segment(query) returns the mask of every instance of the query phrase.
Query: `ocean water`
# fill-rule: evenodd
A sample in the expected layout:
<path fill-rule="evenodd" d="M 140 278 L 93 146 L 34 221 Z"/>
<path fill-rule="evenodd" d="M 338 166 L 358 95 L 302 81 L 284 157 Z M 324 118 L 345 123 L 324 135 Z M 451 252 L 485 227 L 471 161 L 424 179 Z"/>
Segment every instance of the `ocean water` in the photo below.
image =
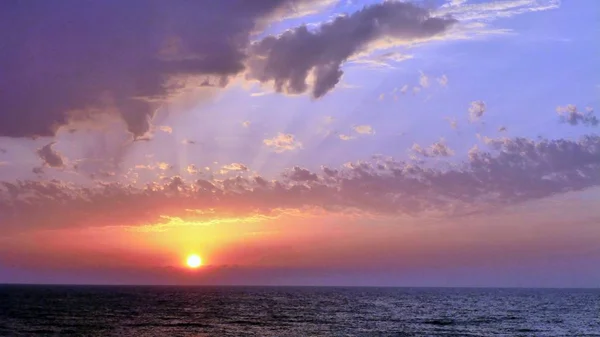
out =
<path fill-rule="evenodd" d="M 600 336 L 600 290 L 412 288 L 244 287 L 122 287 L 70 286 L 0 286 L 0 336 L 266 336 Z"/>

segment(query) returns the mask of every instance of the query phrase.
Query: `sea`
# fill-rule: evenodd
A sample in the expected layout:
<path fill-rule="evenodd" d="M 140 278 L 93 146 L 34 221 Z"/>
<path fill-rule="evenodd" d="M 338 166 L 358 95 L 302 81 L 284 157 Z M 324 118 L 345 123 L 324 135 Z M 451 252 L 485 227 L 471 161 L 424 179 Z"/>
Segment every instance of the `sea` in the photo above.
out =
<path fill-rule="evenodd" d="M 433 288 L 283 287 L 190 287 L 150 286 L 32 286 L 0 285 L 0 336 L 253 336 L 570 336 L 600 336 L 600 289 L 539 289 Z"/>

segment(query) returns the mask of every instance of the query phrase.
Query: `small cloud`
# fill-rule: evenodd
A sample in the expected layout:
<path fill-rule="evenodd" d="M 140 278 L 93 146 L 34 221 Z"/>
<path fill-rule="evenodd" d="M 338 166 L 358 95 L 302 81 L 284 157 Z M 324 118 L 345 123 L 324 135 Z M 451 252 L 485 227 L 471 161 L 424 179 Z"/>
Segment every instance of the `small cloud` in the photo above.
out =
<path fill-rule="evenodd" d="M 478 134 L 477 136 L 484 144 L 489 145 L 493 145 L 501 142 L 505 139 L 497 139 L 486 136 L 482 136 Z"/>
<path fill-rule="evenodd" d="M 443 8 L 452 7 L 456 7 L 460 6 L 468 1 L 466 0 L 449 0 L 447 3 L 441 6 Z"/>
<path fill-rule="evenodd" d="M 250 96 L 253 97 L 258 97 L 263 96 L 269 94 L 265 92 L 258 92 L 256 93 L 251 93 Z"/>
<path fill-rule="evenodd" d="M 291 181 L 300 182 L 314 182 L 319 180 L 319 178 L 317 174 L 313 173 L 307 169 L 296 166 L 291 169 L 283 174 L 284 177 L 291 180 Z"/>
<path fill-rule="evenodd" d="M 593 108 L 587 106 L 584 112 L 579 111 L 575 105 L 570 104 L 566 106 L 557 106 L 556 111 L 560 117 L 561 122 L 570 124 L 571 125 L 576 125 L 581 124 L 587 126 L 597 126 L 600 122 L 600 120 L 595 116 Z"/>
<path fill-rule="evenodd" d="M 414 95 L 419 93 L 422 89 L 421 87 L 416 86 L 412 88 L 414 89 L 412 90 Z"/>
<path fill-rule="evenodd" d="M 372 135 L 375 133 L 373 128 L 369 125 L 360 125 L 353 127 L 353 130 L 358 133 L 361 134 L 365 134 Z"/>
<path fill-rule="evenodd" d="M 246 128 L 248 128 L 251 124 L 251 122 L 249 121 L 244 121 L 243 123 L 242 121 L 242 126 Z"/>
<path fill-rule="evenodd" d="M 164 171 L 172 168 L 173 167 L 169 164 L 165 162 L 159 162 L 155 165 L 157 165 L 157 168 Z"/>
<path fill-rule="evenodd" d="M 429 87 L 429 79 L 427 75 L 426 75 L 422 72 L 420 72 L 420 74 L 419 83 L 422 88 L 426 88 Z"/>
<path fill-rule="evenodd" d="M 295 139 L 294 135 L 290 134 L 278 133 L 278 135 L 270 139 L 263 140 L 263 143 L 267 146 L 273 148 L 275 152 L 279 153 L 287 151 L 295 150 L 301 148 L 303 144 Z"/>
<path fill-rule="evenodd" d="M 400 91 L 402 94 L 406 94 L 406 93 L 409 89 L 409 87 L 406 83 L 400 90 Z"/>
<path fill-rule="evenodd" d="M 448 83 L 448 79 L 446 75 L 445 74 L 438 78 L 437 77 L 437 81 L 442 87 L 446 87 Z"/>
<path fill-rule="evenodd" d="M 443 5 L 436 11 L 436 15 L 451 15 L 458 20 L 462 22 L 473 22 L 480 25 L 484 25 L 487 22 L 502 18 L 506 18 L 525 13 L 543 11 L 560 8 L 560 0 L 548 0 L 544 1 L 530 0 L 504 1 L 477 1 L 464 5 L 468 1 L 464 0 L 452 0 Z"/>
<path fill-rule="evenodd" d="M 389 52 L 374 56 L 369 55 L 369 56 L 356 59 L 350 61 L 355 64 L 364 65 L 368 67 L 379 68 L 396 68 L 390 63 L 396 63 L 411 59 L 415 56 L 412 55 L 404 54 L 397 52 Z"/>
<path fill-rule="evenodd" d="M 172 127 L 168 126 L 159 126 L 158 129 L 159 130 L 169 134 L 171 134 L 173 131 Z"/>
<path fill-rule="evenodd" d="M 146 141 L 147 142 L 152 140 L 153 139 L 153 135 L 149 132 L 147 132 L 143 134 L 143 135 L 135 137 L 134 141 L 138 142 L 142 141 Z"/>
<path fill-rule="evenodd" d="M 454 151 L 447 146 L 443 138 L 439 141 L 434 143 L 427 148 L 424 148 L 417 144 L 413 144 L 411 149 L 414 153 L 422 156 L 431 158 L 436 157 L 448 157 L 454 155 Z"/>
<path fill-rule="evenodd" d="M 196 142 L 192 140 L 186 139 L 184 139 L 180 142 L 185 145 L 191 144 L 189 145 L 193 144 L 196 144 Z"/>
<path fill-rule="evenodd" d="M 186 170 L 189 174 L 194 175 L 199 173 L 199 169 L 193 164 L 191 164 L 187 166 Z"/>
<path fill-rule="evenodd" d="M 468 110 L 469 114 L 469 118 L 471 122 L 474 122 L 478 120 L 482 117 L 486 110 L 486 105 L 484 101 L 479 100 L 479 101 L 472 101 Z"/>
<path fill-rule="evenodd" d="M 477 144 L 475 144 L 468 152 L 468 157 L 470 161 L 474 161 L 478 156 L 480 154 L 480 150 Z"/>
<path fill-rule="evenodd" d="M 3 148 L 0 148 L 0 154 L 4 154 L 7 153 L 7 150 Z"/>
<path fill-rule="evenodd" d="M 449 123 L 451 128 L 455 130 L 458 129 L 458 124 L 456 118 L 452 118 L 446 117 L 445 120 L 447 120 Z"/>
<path fill-rule="evenodd" d="M 401 62 L 406 60 L 411 59 L 414 57 L 413 55 L 405 54 L 398 52 L 389 52 L 381 55 L 380 56 L 381 59 L 385 59 L 390 60 L 396 62 Z"/>
<path fill-rule="evenodd" d="M 339 84 L 339 88 L 348 89 L 356 89 L 361 87 L 362 86 L 346 83 L 347 82 L 343 82 Z"/>
<path fill-rule="evenodd" d="M 64 167 L 64 160 L 62 155 L 53 149 L 53 145 L 57 142 L 52 142 L 35 151 L 38 155 L 43 161 L 43 165 L 49 167 L 56 168 L 60 168 Z"/>
<path fill-rule="evenodd" d="M 355 139 L 356 137 L 348 135 L 340 134 L 339 137 L 341 140 L 347 141 Z"/>
<path fill-rule="evenodd" d="M 220 173 L 223 174 L 227 173 L 231 171 L 238 171 L 243 172 L 248 171 L 248 167 L 240 163 L 230 163 L 232 164 L 225 165 L 221 168 Z"/>
<path fill-rule="evenodd" d="M 501 126 L 498 128 L 498 132 L 506 132 L 507 130 L 507 128 L 505 126 Z"/>
<path fill-rule="evenodd" d="M 331 116 L 324 116 L 324 123 L 328 125 L 328 124 L 332 124 L 335 120 L 335 118 Z"/>
<path fill-rule="evenodd" d="M 40 175 L 44 173 L 44 171 L 42 167 L 34 167 L 32 170 L 32 172 L 38 175 Z"/>
<path fill-rule="evenodd" d="M 379 95 L 379 100 L 384 100 L 385 96 L 385 94 L 383 93 Z"/>

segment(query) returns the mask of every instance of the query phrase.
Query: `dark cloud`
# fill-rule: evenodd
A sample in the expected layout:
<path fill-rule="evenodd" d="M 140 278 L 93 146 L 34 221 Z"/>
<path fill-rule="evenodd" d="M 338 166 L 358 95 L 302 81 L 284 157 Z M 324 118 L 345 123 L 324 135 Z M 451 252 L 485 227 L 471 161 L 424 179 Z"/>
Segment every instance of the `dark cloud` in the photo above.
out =
<path fill-rule="evenodd" d="M 310 90 L 307 81 L 312 72 L 315 84 L 310 89 L 313 97 L 317 98 L 323 96 L 338 83 L 342 75 L 341 65 L 350 57 L 366 49 L 370 43 L 374 43 L 383 38 L 390 38 L 407 41 L 429 38 L 446 31 L 456 20 L 449 18 L 431 18 L 427 10 L 408 3 L 388 1 L 382 3 L 368 6 L 359 11 L 347 16 L 340 16 L 330 22 L 321 25 L 315 30 L 310 30 L 306 25 L 288 31 L 279 36 L 270 36 L 254 44 L 250 49 L 249 70 L 248 77 L 263 82 L 273 82 L 276 91 L 297 94 Z"/>
<path fill-rule="evenodd" d="M 286 209 L 319 208 L 334 212 L 360 211 L 378 215 L 414 215 L 437 214 L 448 216 L 478 212 L 596 186 L 600 186 L 600 136 L 594 135 L 577 140 L 532 140 L 524 138 L 502 139 L 487 139 L 488 152 L 474 148 L 466 161 L 441 168 L 432 168 L 423 164 L 376 157 L 369 161 L 349 164 L 339 169 L 323 168 L 319 173 L 296 167 L 284 173 L 282 179 L 268 180 L 261 177 L 231 177 L 224 179 L 186 181 L 178 176 L 142 187 L 118 183 L 103 183 L 96 186 L 84 186 L 56 181 L 21 181 L 0 183 L 0 221 L 8 228 L 18 229 L 22 226 L 72 226 L 86 224 L 90 226 L 123 225 L 131 226 L 159 222 L 161 215 L 179 216 L 183 218 L 236 216 L 267 215 L 276 210 Z M 189 212 L 198 209 L 212 212 Z"/>
<path fill-rule="evenodd" d="M 64 167 L 64 160 L 62 155 L 53 149 L 55 142 L 52 142 L 35 151 L 42 160 L 45 166 L 55 168 L 60 168 Z M 37 174 L 38 172 L 33 171 Z"/>
<path fill-rule="evenodd" d="M 299 167 L 296 166 L 288 172 L 284 173 L 284 177 L 296 182 L 311 182 L 318 181 L 318 175 L 309 171 L 307 169 Z"/>
<path fill-rule="evenodd" d="M 591 107 L 586 107 L 585 112 L 579 111 L 575 105 L 569 105 L 565 106 L 559 106 L 555 109 L 560 117 L 561 122 L 570 124 L 571 125 L 577 125 L 581 124 L 587 126 L 598 126 L 600 120 L 595 116 L 594 111 Z"/>
<path fill-rule="evenodd" d="M 10 0 L 0 2 L 0 69 L 0 137 L 53 136 L 59 127 L 74 121 L 88 121 L 98 114 L 110 114 L 121 118 L 135 137 L 140 137 L 148 131 L 155 111 L 162 102 L 179 90 L 185 81 L 177 81 L 178 77 L 200 76 L 199 86 L 214 82 L 219 86 L 226 85 L 228 76 L 242 72 L 251 33 L 263 25 L 268 18 L 290 16 L 313 5 L 331 2 L 330 0 L 276 0 L 254 1 L 236 0 L 202 1 L 132 0 L 124 2 L 117 0 L 95 1 L 64 0 L 58 1 L 17 1 Z"/>

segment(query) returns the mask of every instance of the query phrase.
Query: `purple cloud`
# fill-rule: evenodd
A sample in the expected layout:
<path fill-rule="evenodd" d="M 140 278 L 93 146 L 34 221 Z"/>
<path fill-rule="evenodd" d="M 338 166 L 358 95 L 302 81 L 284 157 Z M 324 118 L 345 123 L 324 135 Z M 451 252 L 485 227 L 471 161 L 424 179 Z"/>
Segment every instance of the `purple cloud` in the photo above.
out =
<path fill-rule="evenodd" d="M 251 33 L 265 24 L 269 20 L 293 15 L 298 7 L 304 10 L 332 1 L 326 0 L 290 0 L 246 1 L 240 0 L 198 1 L 133 0 L 125 2 L 115 0 L 84 2 L 76 0 L 58 1 L 4 1 L 0 3 L 0 67 L 3 71 L 0 80 L 0 136 L 19 137 L 53 136 L 58 128 L 69 123 L 93 120 L 95 115 L 107 113 L 123 120 L 134 137 L 139 138 L 149 131 L 155 111 L 160 105 L 181 89 L 181 81 L 167 81 L 183 76 L 204 78 L 201 85 L 224 86 L 229 76 L 237 74 L 243 70 Z"/>
<path fill-rule="evenodd" d="M 570 124 L 575 126 L 581 124 L 587 126 L 597 126 L 600 122 L 600 120 L 595 116 L 594 111 L 591 107 L 586 107 L 586 112 L 579 111 L 575 105 L 570 104 L 566 106 L 558 106 L 556 109 L 558 115 L 560 116 L 561 122 Z"/>
<path fill-rule="evenodd" d="M 471 121 L 472 122 L 478 121 L 484 114 L 486 110 L 486 105 L 484 101 L 472 101 L 470 105 L 469 110 L 468 108 L 470 122 Z"/>
<path fill-rule="evenodd" d="M 163 215 L 190 217 L 189 209 L 214 209 L 208 216 L 269 214 L 275 210 L 288 209 L 321 208 L 333 212 L 359 211 L 377 215 L 422 215 L 432 213 L 448 216 L 476 212 L 584 189 L 600 185 L 600 136 L 584 136 L 578 141 L 561 139 L 536 141 L 524 138 L 500 139 L 487 139 L 489 151 L 471 149 L 467 161 L 442 168 L 431 168 L 425 163 L 404 162 L 378 157 L 366 162 L 352 163 L 338 169 L 324 167 L 319 173 L 298 167 L 285 171 L 280 179 L 268 180 L 260 176 L 250 177 L 237 176 L 219 180 L 202 179 L 187 181 L 178 176 L 144 186 L 137 186 L 121 183 L 101 183 L 94 186 L 85 186 L 56 181 L 21 181 L 0 183 L 0 219 L 7 229 L 17 229 L 26 226 L 124 225 L 131 226 L 156 222 Z"/>
<path fill-rule="evenodd" d="M 48 144 L 37 150 L 37 154 L 42 160 L 45 166 L 55 168 L 60 168 L 64 167 L 64 158 L 60 153 L 53 149 L 55 142 L 52 142 Z M 33 171 L 36 173 L 38 172 Z"/>
<path fill-rule="evenodd" d="M 440 139 L 440 141 L 434 143 L 428 147 L 424 148 L 418 144 L 414 144 L 411 149 L 414 153 L 424 157 L 430 157 L 428 158 L 439 157 L 448 157 L 454 155 L 454 151 L 446 144 L 444 139 Z"/>
<path fill-rule="evenodd" d="M 320 98 L 336 86 L 342 77 L 341 65 L 349 58 L 359 52 L 363 51 L 371 44 L 382 38 L 393 38 L 408 41 L 429 38 L 445 32 L 456 21 L 448 17 L 431 17 L 427 10 L 408 3 L 388 1 L 382 3 L 364 7 L 363 9 L 350 15 L 340 16 L 330 22 L 322 24 L 315 30 L 310 30 L 306 25 L 288 31 L 278 36 L 270 36 L 252 45 L 250 52 L 248 78 L 273 83 L 277 92 L 299 94 L 310 90 L 313 97 Z M 310 89 L 307 80 L 311 74 L 315 77 L 314 84 Z"/>

